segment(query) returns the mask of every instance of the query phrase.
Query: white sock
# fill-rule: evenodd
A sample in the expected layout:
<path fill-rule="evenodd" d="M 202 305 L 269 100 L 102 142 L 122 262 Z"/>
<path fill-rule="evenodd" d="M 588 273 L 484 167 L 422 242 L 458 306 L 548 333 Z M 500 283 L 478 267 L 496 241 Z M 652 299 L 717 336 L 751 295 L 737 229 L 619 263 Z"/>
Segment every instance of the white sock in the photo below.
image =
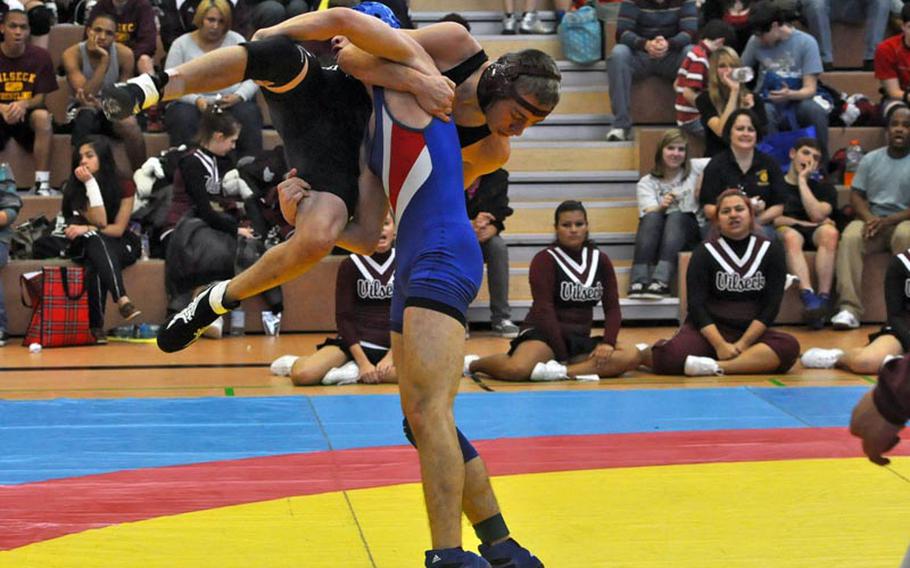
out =
<path fill-rule="evenodd" d="M 223 306 L 224 295 L 226 291 L 227 286 L 230 281 L 229 280 L 220 282 L 214 286 L 213 286 L 209 295 L 209 303 L 214 312 L 221 315 L 226 314 L 229 310 Z"/>
<path fill-rule="evenodd" d="M 35 171 L 35 180 L 36 184 L 43 186 L 49 186 L 50 172 L 48 171 Z"/>
<path fill-rule="evenodd" d="M 143 91 L 144 99 L 142 108 L 146 109 L 158 103 L 161 95 L 156 87 L 152 78 L 147 74 L 142 74 L 130 79 L 126 82 L 137 86 Z"/>

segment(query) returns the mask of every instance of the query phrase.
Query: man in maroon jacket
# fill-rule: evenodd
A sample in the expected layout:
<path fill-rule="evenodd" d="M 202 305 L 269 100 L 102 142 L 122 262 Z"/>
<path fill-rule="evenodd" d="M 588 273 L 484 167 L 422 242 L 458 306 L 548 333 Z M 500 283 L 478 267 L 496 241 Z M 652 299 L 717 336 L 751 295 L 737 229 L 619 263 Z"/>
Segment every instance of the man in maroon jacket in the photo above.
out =
<path fill-rule="evenodd" d="M 136 69 L 138 74 L 154 72 L 154 58 L 157 47 L 157 28 L 155 22 L 155 15 L 149 0 L 99 0 L 90 13 L 88 21 L 91 21 L 96 13 L 101 12 L 111 14 L 115 16 L 117 24 L 116 42 L 127 46 L 132 50 L 136 59 Z"/>

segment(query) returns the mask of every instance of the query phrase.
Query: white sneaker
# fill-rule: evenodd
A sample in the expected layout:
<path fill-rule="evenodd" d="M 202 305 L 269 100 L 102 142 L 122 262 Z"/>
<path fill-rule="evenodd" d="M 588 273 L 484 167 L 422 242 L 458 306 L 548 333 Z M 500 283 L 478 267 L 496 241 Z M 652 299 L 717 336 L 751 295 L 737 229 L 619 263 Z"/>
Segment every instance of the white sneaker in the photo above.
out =
<path fill-rule="evenodd" d="M 851 312 L 845 309 L 843 309 L 830 319 L 835 330 L 844 330 L 857 329 L 860 325 L 860 324 L 856 316 Z"/>
<path fill-rule="evenodd" d="M 518 325 L 517 325 L 509 319 L 506 319 L 499 322 L 493 323 L 491 327 L 494 332 L 498 333 L 502 338 L 513 339 L 518 336 L 520 329 Z"/>
<path fill-rule="evenodd" d="M 784 288 L 785 291 L 795 284 L 799 284 L 800 280 L 798 276 L 788 273 L 786 276 Z"/>
<path fill-rule="evenodd" d="M 629 139 L 625 130 L 620 128 L 613 128 L 606 134 L 606 141 L 625 141 Z"/>
<path fill-rule="evenodd" d="M 829 369 L 833 368 L 839 359 L 844 355 L 844 351 L 840 349 L 809 348 L 802 356 L 800 360 L 803 367 L 810 368 Z"/>
<path fill-rule="evenodd" d="M 641 352 L 642 352 L 646 350 L 650 347 L 650 344 L 642 342 L 643 343 L 639 343 L 635 344 L 636 349 Z"/>
<path fill-rule="evenodd" d="M 350 361 L 340 367 L 330 369 L 323 378 L 321 382 L 325 385 L 340 385 L 353 384 L 358 381 L 360 373 L 358 365 L 354 361 Z"/>
<path fill-rule="evenodd" d="M 283 355 L 273 361 L 270 366 L 270 370 L 273 375 L 282 376 L 290 376 L 293 365 L 299 358 L 298 356 L 290 355 Z"/>
<path fill-rule="evenodd" d="M 464 357 L 463 373 L 466 377 L 471 375 L 470 369 L 469 371 L 470 364 L 479 359 L 480 356 L 473 354 L 469 354 Z"/>
<path fill-rule="evenodd" d="M 694 356 L 691 355 L 686 358 L 684 366 L 684 373 L 688 376 L 708 376 L 715 375 L 719 376 L 725 374 L 719 366 L 717 361 L 711 358 Z"/>
<path fill-rule="evenodd" d="M 223 336 L 224 317 L 219 317 L 201 334 L 205 337 L 213 339 L 219 339 Z"/>
<path fill-rule="evenodd" d="M 562 380 L 568 378 L 567 371 L 567 367 L 554 360 L 543 363 L 537 363 L 533 369 L 529 378 L 532 381 L 538 382 Z"/>

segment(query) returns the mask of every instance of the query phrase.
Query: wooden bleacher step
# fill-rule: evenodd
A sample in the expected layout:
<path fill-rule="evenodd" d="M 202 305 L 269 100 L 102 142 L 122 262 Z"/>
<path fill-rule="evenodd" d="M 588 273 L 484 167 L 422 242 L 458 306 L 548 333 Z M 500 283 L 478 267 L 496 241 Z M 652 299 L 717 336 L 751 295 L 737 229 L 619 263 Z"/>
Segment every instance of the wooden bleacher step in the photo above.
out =
<path fill-rule="evenodd" d="M 590 199 L 621 198 L 635 199 L 639 173 L 633 169 L 626 171 L 599 171 L 549 172 L 545 171 L 535 172 L 518 172 L 510 173 L 509 184 L 509 197 L 512 202 L 527 201 L 551 201 L 569 199 L 575 199 L 583 201 Z"/>
<path fill-rule="evenodd" d="M 424 12 L 440 12 L 444 14 L 450 12 L 456 12 L 460 13 L 471 12 L 479 12 L 502 11 L 502 4 L 501 0 L 410 0 L 409 5 L 412 15 Z M 543 10 L 553 10 L 553 4 L 551 0 L 539 2 L 538 9 Z"/>
<path fill-rule="evenodd" d="M 501 35 L 502 29 L 502 19 L 503 13 L 500 5 L 498 10 L 464 11 L 453 10 L 443 11 L 413 11 L 413 2 L 412 5 L 411 19 L 418 28 L 437 22 L 448 13 L 456 11 L 471 24 L 471 33 L 475 35 Z M 541 20 L 549 26 L 555 26 L 555 13 L 551 10 L 540 10 L 538 13 Z M 524 9 L 519 6 L 519 10 Z"/>
<path fill-rule="evenodd" d="M 518 35 L 510 36 L 498 35 L 484 36 L 473 34 L 476 39 L 480 42 L 489 57 L 494 60 L 504 54 L 530 48 L 537 49 L 546 53 L 556 60 L 564 59 L 561 46 L 558 39 L 555 35 Z"/>
<path fill-rule="evenodd" d="M 505 168 L 511 172 L 524 171 L 581 171 L 604 170 L 623 170 L 636 169 L 637 155 L 632 142 L 614 143 L 587 141 L 561 142 L 531 141 L 517 141 L 512 143 L 512 155 Z"/>

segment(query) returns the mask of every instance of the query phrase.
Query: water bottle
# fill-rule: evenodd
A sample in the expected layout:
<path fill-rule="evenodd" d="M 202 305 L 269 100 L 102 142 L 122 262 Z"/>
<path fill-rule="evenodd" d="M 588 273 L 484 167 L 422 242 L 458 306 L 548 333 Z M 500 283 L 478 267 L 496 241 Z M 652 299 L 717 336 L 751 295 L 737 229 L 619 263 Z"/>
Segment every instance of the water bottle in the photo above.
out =
<path fill-rule="evenodd" d="M 851 187 L 855 173 L 864 154 L 863 149 L 859 141 L 855 139 L 850 141 L 850 142 L 846 149 L 846 164 L 844 178 L 844 183 L 847 187 Z"/>
<path fill-rule="evenodd" d="M 150 260 L 150 242 L 148 233 L 144 232 L 140 235 L 141 243 L 141 260 Z"/>
<path fill-rule="evenodd" d="M 12 170 L 8 162 L 2 162 L 0 165 L 0 184 L 4 188 L 8 185 L 15 185 L 14 174 L 13 176 Z"/>
<path fill-rule="evenodd" d="M 741 83 L 747 83 L 751 81 L 754 77 L 754 70 L 750 67 L 740 67 L 732 69 L 730 73 L 730 77 L 733 81 Z"/>
<path fill-rule="evenodd" d="M 241 336 L 245 335 L 245 311 L 241 308 L 237 308 L 231 312 L 231 323 L 230 336 Z"/>

